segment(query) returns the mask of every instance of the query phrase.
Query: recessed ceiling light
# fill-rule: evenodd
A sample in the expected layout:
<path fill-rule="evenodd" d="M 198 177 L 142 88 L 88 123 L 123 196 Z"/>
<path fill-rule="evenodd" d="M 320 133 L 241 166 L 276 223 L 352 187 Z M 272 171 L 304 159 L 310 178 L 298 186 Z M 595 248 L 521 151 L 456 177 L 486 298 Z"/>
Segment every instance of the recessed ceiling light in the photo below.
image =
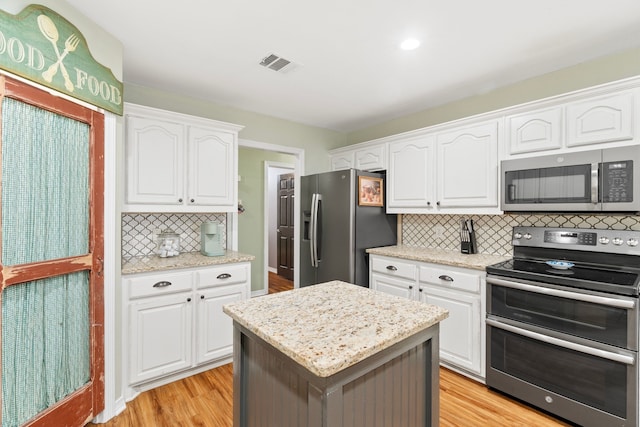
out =
<path fill-rule="evenodd" d="M 400 48 L 403 50 L 413 50 L 420 46 L 420 41 L 416 39 L 406 39 L 400 44 Z"/>

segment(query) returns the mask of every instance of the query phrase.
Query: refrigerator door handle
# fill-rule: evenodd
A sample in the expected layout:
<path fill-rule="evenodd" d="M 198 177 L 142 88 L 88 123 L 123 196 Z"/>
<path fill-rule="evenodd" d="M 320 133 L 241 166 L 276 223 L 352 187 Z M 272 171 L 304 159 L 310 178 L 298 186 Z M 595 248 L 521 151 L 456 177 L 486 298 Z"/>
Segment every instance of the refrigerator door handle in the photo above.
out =
<path fill-rule="evenodd" d="M 311 265 L 313 267 L 318 267 L 317 250 L 317 229 L 318 211 L 318 207 L 320 195 L 315 192 L 312 196 L 312 201 L 311 212 L 309 238 L 310 243 Z"/>

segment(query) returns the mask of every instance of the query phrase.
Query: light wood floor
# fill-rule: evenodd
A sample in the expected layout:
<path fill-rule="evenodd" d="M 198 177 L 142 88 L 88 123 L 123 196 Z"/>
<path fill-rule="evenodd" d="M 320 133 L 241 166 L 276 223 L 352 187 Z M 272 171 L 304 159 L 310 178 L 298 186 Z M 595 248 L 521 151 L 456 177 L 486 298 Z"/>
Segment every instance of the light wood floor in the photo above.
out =
<path fill-rule="evenodd" d="M 91 426 L 116 427 L 231 427 L 233 423 L 233 394 L 232 365 L 228 364 L 140 394 L 136 399 L 128 403 L 125 411 L 105 424 L 87 424 Z M 570 425 L 528 406 L 489 389 L 482 384 L 478 383 L 445 368 L 440 368 L 440 427 L 557 427 Z M 293 283 L 273 273 L 269 273 L 269 293 L 292 289 Z"/>
<path fill-rule="evenodd" d="M 268 293 L 270 294 L 279 292 L 293 289 L 294 283 L 289 280 L 270 271 L 268 273 Z"/>
<path fill-rule="evenodd" d="M 126 411 L 104 424 L 89 426 L 123 427 L 231 427 L 233 423 L 232 418 L 232 365 L 229 364 L 143 393 L 127 404 Z M 484 386 L 445 368 L 440 368 L 440 427 L 557 427 L 570 425 L 488 389 Z"/>

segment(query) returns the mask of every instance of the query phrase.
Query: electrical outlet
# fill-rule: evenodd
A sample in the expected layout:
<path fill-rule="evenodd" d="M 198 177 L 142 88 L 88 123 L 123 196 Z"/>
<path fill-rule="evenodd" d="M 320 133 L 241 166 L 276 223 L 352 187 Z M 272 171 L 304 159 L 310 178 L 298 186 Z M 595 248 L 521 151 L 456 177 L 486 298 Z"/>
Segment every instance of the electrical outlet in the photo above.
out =
<path fill-rule="evenodd" d="M 445 230 L 444 226 L 443 226 L 439 224 L 437 225 L 435 225 L 432 229 L 434 237 L 434 238 L 439 239 L 440 239 L 444 238 Z"/>

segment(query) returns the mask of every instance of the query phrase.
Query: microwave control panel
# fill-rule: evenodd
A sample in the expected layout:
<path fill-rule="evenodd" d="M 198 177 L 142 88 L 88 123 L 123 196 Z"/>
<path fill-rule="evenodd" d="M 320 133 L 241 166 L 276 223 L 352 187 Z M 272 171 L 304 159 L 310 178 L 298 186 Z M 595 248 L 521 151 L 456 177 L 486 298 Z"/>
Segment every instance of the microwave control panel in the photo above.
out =
<path fill-rule="evenodd" d="M 601 200 L 606 203 L 614 203 L 633 202 L 633 160 L 627 160 L 628 161 L 605 162 L 601 164 L 602 183 Z"/>

